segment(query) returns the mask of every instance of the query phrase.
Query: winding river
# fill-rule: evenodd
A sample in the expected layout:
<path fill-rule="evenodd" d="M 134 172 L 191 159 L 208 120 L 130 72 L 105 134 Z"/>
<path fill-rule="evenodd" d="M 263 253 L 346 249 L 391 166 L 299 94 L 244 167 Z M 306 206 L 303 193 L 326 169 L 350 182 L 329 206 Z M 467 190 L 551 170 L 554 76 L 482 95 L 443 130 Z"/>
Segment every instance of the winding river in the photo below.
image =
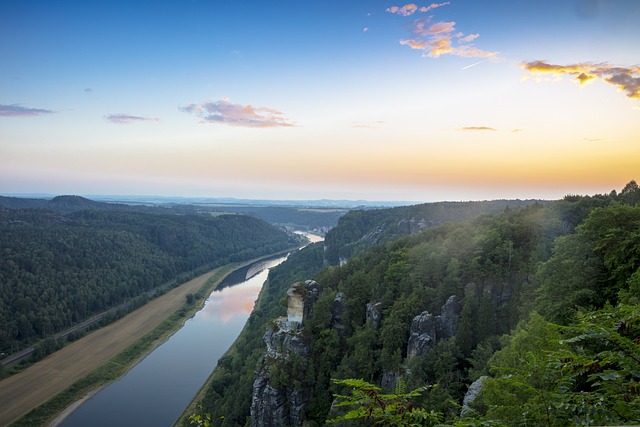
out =
<path fill-rule="evenodd" d="M 232 344 L 244 326 L 262 286 L 267 278 L 269 269 L 284 261 L 286 256 L 243 268 L 229 275 L 208 298 L 203 308 L 193 317 L 187 320 L 184 326 L 130 370 L 120 379 L 108 385 L 81 405 L 58 425 L 62 427 L 107 427 L 120 426 L 151 427 L 172 426 L 212 372 L 218 360 Z"/>

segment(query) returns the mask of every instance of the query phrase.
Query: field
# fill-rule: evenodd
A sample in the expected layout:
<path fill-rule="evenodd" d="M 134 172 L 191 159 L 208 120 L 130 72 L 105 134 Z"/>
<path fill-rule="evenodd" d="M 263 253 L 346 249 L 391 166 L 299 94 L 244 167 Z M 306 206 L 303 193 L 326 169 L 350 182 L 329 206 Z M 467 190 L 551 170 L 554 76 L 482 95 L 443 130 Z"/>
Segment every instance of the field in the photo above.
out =
<path fill-rule="evenodd" d="M 222 280 L 221 269 L 217 269 L 196 278 L 170 291 L 115 322 L 88 335 L 54 353 L 23 371 L 0 382 L 0 426 L 5 426 L 64 390 L 71 385 L 95 370 L 129 346 L 160 325 L 184 304 L 187 294 L 194 293 L 208 280 L 218 274 Z"/>

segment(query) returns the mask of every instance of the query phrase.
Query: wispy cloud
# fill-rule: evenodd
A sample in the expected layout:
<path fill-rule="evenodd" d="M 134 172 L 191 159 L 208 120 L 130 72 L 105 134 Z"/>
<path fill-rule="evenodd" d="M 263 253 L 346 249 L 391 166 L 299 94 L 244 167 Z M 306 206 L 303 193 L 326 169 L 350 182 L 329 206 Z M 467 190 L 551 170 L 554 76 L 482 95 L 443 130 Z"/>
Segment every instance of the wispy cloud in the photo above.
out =
<path fill-rule="evenodd" d="M 432 21 L 433 17 L 429 16 L 415 20 L 409 24 L 411 37 L 401 40 L 400 44 L 408 46 L 413 49 L 424 51 L 424 56 L 437 58 L 443 55 L 454 55 L 464 57 L 476 57 L 497 59 L 499 53 L 482 50 L 474 46 L 474 42 L 480 35 L 476 33 L 466 35 L 462 32 L 456 30 L 456 21 Z M 385 11 L 403 16 L 410 16 L 417 12 L 426 12 L 449 4 L 449 2 L 437 3 L 426 6 L 420 7 L 412 3 L 401 7 L 397 6 L 390 7 Z"/>
<path fill-rule="evenodd" d="M 487 131 L 492 131 L 494 132 L 498 130 L 494 128 L 486 126 L 469 126 L 467 127 L 463 127 L 458 130 L 463 131 L 482 132 Z"/>
<path fill-rule="evenodd" d="M 384 121 L 380 120 L 368 123 L 363 123 L 357 122 L 353 123 L 351 127 L 354 128 L 359 128 L 376 129 L 380 128 L 384 123 Z"/>
<path fill-rule="evenodd" d="M 549 63 L 541 60 L 523 63 L 522 67 L 527 73 L 523 78 L 533 77 L 535 78 L 544 75 L 558 77 L 565 75 L 569 75 L 578 83 L 582 86 L 597 79 L 601 79 L 610 84 L 616 86 L 619 90 L 624 92 L 629 99 L 640 100 L 640 66 L 633 66 L 627 67 L 613 66 L 607 63 L 579 63 L 567 65 L 558 65 Z"/>
<path fill-rule="evenodd" d="M 184 107 L 180 107 L 180 110 L 194 115 L 200 118 L 203 123 L 224 124 L 232 126 L 265 128 L 263 127 L 289 127 L 294 125 L 288 118 L 284 117 L 283 113 L 275 109 L 267 107 L 254 107 L 250 105 L 233 104 L 229 99 L 224 98 L 218 101 L 205 101 L 201 103 L 190 104 Z"/>
<path fill-rule="evenodd" d="M 161 120 L 158 118 L 150 118 L 146 117 L 136 116 L 125 114 L 111 114 L 105 116 L 105 119 L 110 122 L 116 124 L 131 124 L 135 123 L 153 121 L 158 122 Z"/>
<path fill-rule="evenodd" d="M 404 16 L 409 16 L 417 12 L 425 13 L 442 6 L 448 5 L 450 2 L 446 2 L 442 3 L 434 3 L 428 6 L 421 6 L 419 7 L 415 4 L 411 3 L 400 7 L 398 6 L 393 6 L 386 9 L 386 13 L 387 12 Z"/>
<path fill-rule="evenodd" d="M 45 115 L 54 113 L 54 111 L 45 109 L 33 108 L 25 107 L 18 104 L 14 104 L 8 105 L 0 104 L 0 117 L 33 117 Z"/>

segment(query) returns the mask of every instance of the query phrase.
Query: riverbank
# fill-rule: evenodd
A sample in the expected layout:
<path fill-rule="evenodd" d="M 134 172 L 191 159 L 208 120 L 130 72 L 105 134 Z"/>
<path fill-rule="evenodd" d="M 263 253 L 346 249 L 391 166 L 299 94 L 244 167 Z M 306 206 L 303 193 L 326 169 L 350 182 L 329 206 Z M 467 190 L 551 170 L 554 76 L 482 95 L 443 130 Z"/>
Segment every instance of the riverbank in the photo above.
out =
<path fill-rule="evenodd" d="M 217 366 L 200 389 L 194 396 L 189 405 L 185 409 L 179 418 L 174 422 L 173 427 L 180 427 L 188 425 L 188 417 L 193 414 L 199 413 L 199 406 L 207 391 L 210 387 L 213 381 L 220 375 L 220 371 Z M 237 352 L 237 348 L 236 343 L 240 340 L 246 339 L 247 327 L 246 325 L 234 342 L 224 354 L 224 356 L 232 355 Z M 320 236 L 306 232 L 299 232 L 298 234 L 304 235 L 308 239 L 309 244 L 319 242 L 324 240 L 324 238 Z M 259 300 L 263 297 L 263 292 L 261 291 L 255 304 L 254 308 L 259 304 Z M 247 274 L 248 277 L 251 270 Z"/>
<path fill-rule="evenodd" d="M 0 382 L 0 425 L 24 426 L 49 425 L 67 408 L 97 388 L 118 378 L 173 333 L 180 328 L 184 321 L 197 311 L 211 291 L 231 272 L 257 260 L 240 264 L 232 264 L 209 272 L 181 285 L 110 325 L 100 329 L 65 347 L 22 372 Z M 200 304 L 185 304 L 187 294 L 203 295 Z"/>

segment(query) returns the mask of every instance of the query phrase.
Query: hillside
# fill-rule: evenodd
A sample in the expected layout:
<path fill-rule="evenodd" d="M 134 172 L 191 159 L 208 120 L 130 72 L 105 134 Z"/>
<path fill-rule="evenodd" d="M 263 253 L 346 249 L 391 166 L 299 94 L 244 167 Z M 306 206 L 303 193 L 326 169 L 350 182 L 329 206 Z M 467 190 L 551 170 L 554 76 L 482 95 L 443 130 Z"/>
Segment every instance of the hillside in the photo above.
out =
<path fill-rule="evenodd" d="M 207 217 L 90 209 L 97 203 L 77 198 L 64 198 L 51 201 L 67 212 L 38 209 L 0 209 L 0 325 L 0 352 L 9 353 L 56 333 L 107 309 L 118 307 L 125 311 L 143 303 L 156 292 L 163 291 L 198 272 L 231 262 L 245 260 L 286 249 L 298 244 L 298 239 L 256 218 L 240 215 L 226 215 Z"/>
<path fill-rule="evenodd" d="M 301 202 L 272 201 L 232 200 L 227 201 L 188 199 L 158 198 L 128 197 L 122 196 L 124 200 L 112 199 L 101 201 L 92 200 L 79 196 L 71 195 L 55 196 L 51 199 L 10 197 L 0 196 L 0 207 L 15 209 L 45 209 L 61 213 L 68 213 L 86 210 L 129 212 L 199 216 L 205 217 L 236 213 L 256 217 L 276 226 L 294 230 L 312 231 L 319 234 L 323 234 L 330 228 L 336 225 L 339 218 L 352 208 L 352 203 L 345 201 L 309 201 L 306 205 Z"/>
<path fill-rule="evenodd" d="M 271 277 L 243 335 L 238 340 L 241 349 L 221 358 L 203 403 L 203 411 L 212 414 L 213 425 L 237 426 L 320 425 L 328 418 L 341 414 L 332 409 L 333 393 L 348 394 L 350 389 L 334 384 L 330 379 L 361 378 L 390 392 L 438 384 L 435 388 L 423 389 L 421 396 L 412 398 L 412 405 L 428 409 L 439 422 L 468 424 L 520 425 L 528 415 L 535 425 L 565 425 L 596 420 L 600 425 L 640 421 L 640 405 L 637 390 L 640 354 L 636 343 L 640 336 L 637 277 L 640 266 L 640 191 L 633 181 L 619 194 L 568 197 L 558 202 L 515 207 L 463 221 L 425 228 L 419 233 L 378 244 L 351 257 L 348 262 L 318 271 L 320 248 L 308 248 L 316 253 L 315 262 L 286 261 L 279 269 L 297 272 L 284 281 Z M 275 317 L 287 314 L 286 293 L 302 295 L 304 310 L 300 327 Z M 376 217 L 396 215 L 388 211 L 355 213 L 362 226 L 355 237 L 380 230 Z M 486 378 L 486 391 L 473 403 L 467 402 L 464 422 L 459 412 L 469 388 L 481 377 Z M 608 343 L 625 346 L 630 355 L 606 353 Z M 593 331 L 606 324 L 608 336 L 600 343 Z M 361 400 L 364 419 L 376 400 Z M 504 372 L 518 374 L 521 382 L 510 382 Z M 580 352 L 580 341 L 593 340 L 587 351 Z M 531 373 L 549 377 L 549 383 L 539 383 Z M 351 212 L 341 219 L 338 228 L 350 220 Z M 545 348 L 537 336 L 544 336 Z M 573 329 L 555 326 L 558 322 Z"/>
<path fill-rule="evenodd" d="M 326 251 L 325 255 L 328 265 L 336 265 L 376 245 L 450 222 L 457 222 L 487 214 L 496 213 L 509 207 L 516 208 L 538 203 L 549 203 L 544 201 L 530 200 L 494 200 L 475 202 L 440 202 L 373 210 L 353 210 L 344 215 L 335 227 L 330 230 L 325 239 Z"/>

